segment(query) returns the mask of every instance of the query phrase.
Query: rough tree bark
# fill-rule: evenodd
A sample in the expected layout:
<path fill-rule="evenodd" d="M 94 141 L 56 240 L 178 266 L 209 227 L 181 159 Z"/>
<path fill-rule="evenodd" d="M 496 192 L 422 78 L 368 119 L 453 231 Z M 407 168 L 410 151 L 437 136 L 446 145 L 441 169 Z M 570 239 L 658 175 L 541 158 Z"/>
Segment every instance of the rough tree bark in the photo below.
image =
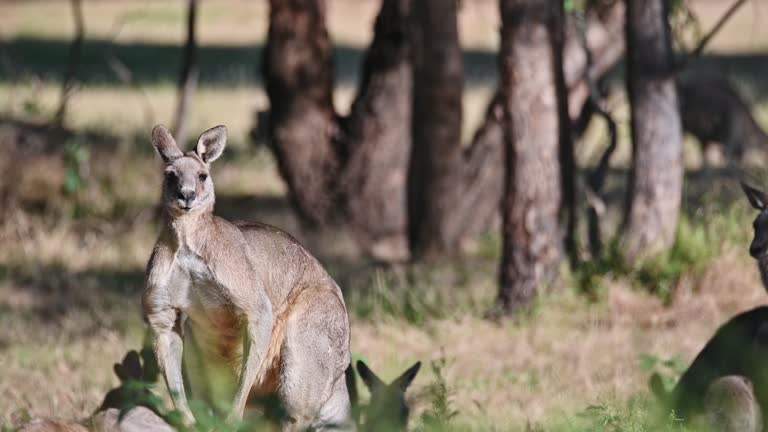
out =
<path fill-rule="evenodd" d="M 502 20 L 500 59 L 500 75 L 505 114 L 506 165 L 504 202 L 502 207 L 503 229 L 503 255 L 500 269 L 499 292 L 493 315 L 510 313 L 526 306 L 536 297 L 538 288 L 551 281 L 558 271 L 562 256 L 562 232 L 558 218 L 561 193 L 561 184 L 558 154 L 558 104 L 556 93 L 555 61 L 550 36 L 555 0 L 499 0 Z"/>
<path fill-rule="evenodd" d="M 568 17 L 566 21 L 563 61 L 563 68 L 569 96 L 569 114 L 572 120 L 576 120 L 590 95 L 590 79 L 595 82 L 612 68 L 624 55 L 626 46 L 624 38 L 626 7 L 624 0 L 609 0 L 597 2 L 589 2 L 590 7 L 586 12 L 583 23 L 579 23 L 572 17 Z"/>
<path fill-rule="evenodd" d="M 408 259 L 406 181 L 411 139 L 410 131 L 412 78 L 407 22 L 411 0 L 384 0 L 376 20 L 374 37 L 365 57 L 359 89 L 347 118 L 338 118 L 332 103 L 333 78 L 330 43 L 325 25 L 325 4 L 323 0 L 273 0 L 271 18 L 263 71 L 270 100 L 269 140 L 292 196 L 292 200 L 305 222 L 316 225 L 331 224 L 341 219 L 351 229 L 362 249 L 375 259 L 390 262 Z"/>
<path fill-rule="evenodd" d="M 272 106 L 267 133 L 295 205 L 305 223 L 320 225 L 342 220 L 356 236 L 363 250 L 379 260 L 395 261 L 408 258 L 408 214 L 405 188 L 411 144 L 411 130 L 402 126 L 411 123 L 411 39 L 405 36 L 410 0 L 384 0 L 376 23 L 373 41 L 366 55 L 359 91 L 348 118 L 339 120 L 331 101 L 332 81 L 331 52 L 324 20 L 324 0 L 288 0 L 284 2 L 273 1 L 269 34 L 263 69 L 267 90 Z M 503 138 L 501 97 L 497 94 L 487 108 L 485 120 L 468 146 L 462 148 L 458 139 L 460 122 L 454 120 L 449 157 L 443 158 L 456 168 L 453 182 L 459 184 L 444 201 L 453 201 L 447 232 L 452 239 L 447 244 L 466 243 L 487 229 L 490 222 L 498 213 L 503 187 Z M 587 17 L 592 49 L 602 53 L 605 45 L 618 39 L 608 37 L 612 15 L 591 13 Z M 574 70 L 566 74 L 568 89 L 584 77 L 585 62 L 578 62 L 577 45 L 566 43 L 566 55 L 576 59 L 565 63 Z M 436 12 L 450 17 L 455 32 L 455 10 Z M 455 102 L 461 86 L 455 86 L 450 96 Z M 456 38 L 449 52 L 460 53 Z M 454 108 L 453 118 L 460 118 L 461 113 Z M 566 37 L 567 42 L 576 32 L 569 32 Z M 420 232 L 414 225 L 411 232 Z M 421 115 L 433 115 L 425 110 Z M 438 21 L 433 26 L 446 23 Z"/>
<path fill-rule="evenodd" d="M 263 62 L 263 74 L 271 107 L 269 127 L 270 145 L 276 157 L 280 171 L 287 184 L 298 212 L 307 223 L 317 225 L 328 222 L 338 204 L 335 182 L 340 162 L 335 141 L 338 134 L 337 116 L 332 103 L 333 75 L 331 46 L 325 23 L 326 8 L 324 0 L 270 0 L 270 22 Z"/>
<path fill-rule="evenodd" d="M 413 68 L 414 74 L 413 143 L 409 181 L 409 218 L 411 247 L 418 256 L 443 255 L 457 250 L 462 234 L 462 224 L 453 211 L 462 198 L 463 168 L 461 135 L 463 80 L 463 60 L 458 38 L 457 5 L 455 1 L 433 0 L 418 0 L 414 5 L 413 48 Z"/>
<path fill-rule="evenodd" d="M 55 124 L 60 127 L 64 125 L 68 103 L 73 91 L 75 87 L 75 81 L 81 62 L 83 41 L 85 33 L 85 26 L 81 0 L 70 0 L 73 17 L 74 27 L 74 36 L 70 46 L 69 61 L 66 74 L 62 83 L 59 106 L 54 117 Z"/>
<path fill-rule="evenodd" d="M 642 258 L 662 251 L 670 247 L 674 242 L 681 204 L 683 174 L 682 155 L 682 132 L 674 76 L 674 63 L 668 18 L 669 0 L 628 0 L 626 33 L 627 49 L 627 86 L 631 109 L 633 156 L 627 200 L 623 238 L 625 255 L 631 259 Z"/>
<path fill-rule="evenodd" d="M 181 145 L 185 144 L 188 137 L 188 122 L 190 105 L 195 90 L 197 86 L 198 72 L 197 54 L 196 31 L 196 20 L 198 0 L 188 0 L 187 23 L 187 38 L 183 55 L 181 72 L 178 83 L 177 92 L 177 105 L 174 118 L 173 135 L 178 143 Z"/>
<path fill-rule="evenodd" d="M 497 93 L 487 108 L 485 119 L 465 153 L 466 168 L 463 198 L 454 211 L 458 220 L 464 221 L 463 241 L 472 240 L 488 228 L 490 221 L 497 215 L 503 193 L 504 173 L 502 112 L 503 108 L 501 94 Z M 568 16 L 564 33 L 563 60 L 563 75 L 568 95 L 560 95 L 568 99 L 568 113 L 572 120 L 577 117 L 589 94 L 587 76 L 600 77 L 620 60 L 624 52 L 623 32 L 624 22 L 624 2 L 620 0 L 609 2 L 592 3 L 585 17 L 585 37 L 588 48 L 594 52 L 592 63 L 588 65 L 585 51 L 580 41 L 574 20 Z M 567 140 L 569 136 L 565 135 L 561 138 Z M 572 219 L 571 224 L 575 225 L 576 221 Z M 567 141 L 562 143 L 567 147 Z"/>
<path fill-rule="evenodd" d="M 407 127 L 411 118 L 412 75 L 407 25 L 411 0 L 384 0 L 375 24 L 373 40 L 364 60 L 361 82 L 349 116 L 343 123 L 343 151 L 346 156 L 340 184 L 346 219 L 358 241 L 375 259 L 389 262 L 406 260 L 410 255 L 407 236 L 407 170 L 411 146 L 411 130 Z"/>

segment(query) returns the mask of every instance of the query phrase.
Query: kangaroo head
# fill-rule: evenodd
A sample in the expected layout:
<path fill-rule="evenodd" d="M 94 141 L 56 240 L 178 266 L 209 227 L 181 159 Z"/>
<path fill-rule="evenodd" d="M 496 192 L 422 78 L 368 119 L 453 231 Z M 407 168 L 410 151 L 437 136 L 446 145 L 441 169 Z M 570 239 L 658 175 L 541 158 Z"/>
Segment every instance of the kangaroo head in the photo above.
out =
<path fill-rule="evenodd" d="M 215 199 L 214 186 L 210 176 L 210 164 L 220 156 L 225 146 L 227 137 L 226 127 L 222 125 L 209 129 L 201 134 L 195 150 L 183 153 L 168 130 L 163 125 L 157 125 L 152 132 L 152 142 L 159 153 L 164 163 L 164 174 L 162 200 L 164 208 L 173 216 L 212 210 Z"/>
<path fill-rule="evenodd" d="M 750 253 L 752 257 L 759 259 L 768 255 L 768 213 L 767 209 L 768 203 L 768 196 L 762 191 L 752 187 L 742 182 L 741 185 L 751 205 L 760 212 L 753 222 L 754 233 L 754 237 L 750 246 Z"/>
<path fill-rule="evenodd" d="M 365 430 L 378 431 L 393 431 L 406 429 L 409 413 L 409 408 L 405 399 L 405 392 L 419 371 L 421 363 L 417 362 L 389 384 L 385 383 L 362 362 L 357 361 L 357 370 L 372 395 L 365 416 Z"/>

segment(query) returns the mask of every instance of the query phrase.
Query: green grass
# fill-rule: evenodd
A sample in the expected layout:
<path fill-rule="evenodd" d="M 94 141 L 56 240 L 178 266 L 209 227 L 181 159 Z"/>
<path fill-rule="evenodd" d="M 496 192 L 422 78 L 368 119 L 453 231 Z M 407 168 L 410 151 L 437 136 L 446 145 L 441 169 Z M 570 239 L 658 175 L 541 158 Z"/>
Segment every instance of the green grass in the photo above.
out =
<path fill-rule="evenodd" d="M 495 294 L 495 261 L 473 259 L 446 265 L 416 264 L 405 268 L 387 269 L 376 269 L 345 287 L 351 314 L 362 320 L 375 320 L 386 319 L 403 320 L 411 324 L 420 325 L 428 321 L 460 316 L 467 314 L 481 316 L 492 302 Z"/>
<path fill-rule="evenodd" d="M 749 243 L 749 231 L 744 228 L 750 226 L 753 215 L 751 209 L 740 201 L 730 204 L 713 206 L 690 217 L 690 212 L 683 212 L 679 222 L 674 244 L 669 250 L 634 264 L 630 263 L 623 257 L 619 238 L 612 240 L 603 255 L 593 260 L 585 262 L 573 272 L 572 281 L 576 289 L 595 299 L 604 291 L 603 282 L 606 277 L 625 279 L 637 287 L 656 294 L 666 302 L 670 300 L 678 283 L 684 275 L 696 274 L 706 267 L 709 262 L 722 254 L 725 248 L 734 245 L 744 245 Z"/>

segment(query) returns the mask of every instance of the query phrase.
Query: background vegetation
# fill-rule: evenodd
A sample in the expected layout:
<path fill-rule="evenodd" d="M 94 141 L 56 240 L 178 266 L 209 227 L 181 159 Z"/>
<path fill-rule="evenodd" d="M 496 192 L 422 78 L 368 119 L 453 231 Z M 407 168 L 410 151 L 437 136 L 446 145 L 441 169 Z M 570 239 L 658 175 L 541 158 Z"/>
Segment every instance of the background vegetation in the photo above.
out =
<path fill-rule="evenodd" d="M 543 290 L 528 311 L 495 323 L 484 318 L 496 296 L 502 242 L 497 225 L 481 236 L 463 257 L 421 263 L 380 266 L 364 259 L 350 234 L 338 228 L 310 230 L 296 216 L 273 157 L 260 136 L 250 136 L 257 112 L 269 109 L 259 68 L 270 14 L 267 2 L 204 0 L 198 13 L 199 79 L 192 101 L 189 120 L 190 137 L 215 124 L 226 123 L 231 137 L 222 161 L 213 166 L 218 214 L 235 219 L 258 219 L 292 232 L 327 265 L 345 291 L 352 323 L 352 352 L 389 380 L 419 359 L 438 368 L 424 368 L 409 392 L 415 428 L 455 412 L 449 423 L 458 430 L 660 430 L 652 422 L 654 403 L 645 385 L 650 372 L 659 371 L 672 382 L 722 322 L 738 312 L 766 302 L 755 264 L 747 253 L 753 215 L 738 187 L 738 177 L 715 151 L 713 167 L 702 171 L 703 152 L 691 138 L 686 138 L 683 214 L 672 249 L 639 264 L 624 262 L 618 242 L 601 257 L 571 271 L 551 289 Z M 43 127 L 56 117 L 73 29 L 69 2 L 45 0 L 0 3 L 0 260 L 0 425 L 16 426 L 28 415 L 75 419 L 89 416 L 117 381 L 110 368 L 129 349 L 141 347 L 144 335 L 139 302 L 145 264 L 159 228 L 155 215 L 160 181 L 159 162 L 147 138 L 154 123 L 172 123 L 186 18 L 185 1 L 84 1 L 85 32 L 81 63 L 69 101 L 64 130 Z M 763 25 L 768 9 L 755 0 L 739 10 L 711 42 L 703 56 L 690 64 L 690 74 L 726 76 L 746 96 L 759 123 L 768 126 L 768 28 Z M 463 142 L 468 142 L 497 86 L 498 4 L 494 0 L 463 1 L 458 16 L 466 85 L 463 95 Z M 379 1 L 329 0 L 327 21 L 334 46 L 335 106 L 350 106 Z M 618 225 L 630 155 L 628 108 L 620 85 L 606 102 L 618 124 L 618 146 L 604 191 L 611 209 L 604 219 L 609 231 Z M 605 127 L 595 121 L 577 147 L 577 163 L 583 167 L 593 166 L 607 143 Z M 707 29 L 729 5 L 717 0 L 692 0 L 684 2 Z M 761 162 L 762 152 L 756 151 L 750 160 Z M 672 416 L 667 427 L 680 428 Z M 763 178 L 755 168 L 750 179 Z"/>

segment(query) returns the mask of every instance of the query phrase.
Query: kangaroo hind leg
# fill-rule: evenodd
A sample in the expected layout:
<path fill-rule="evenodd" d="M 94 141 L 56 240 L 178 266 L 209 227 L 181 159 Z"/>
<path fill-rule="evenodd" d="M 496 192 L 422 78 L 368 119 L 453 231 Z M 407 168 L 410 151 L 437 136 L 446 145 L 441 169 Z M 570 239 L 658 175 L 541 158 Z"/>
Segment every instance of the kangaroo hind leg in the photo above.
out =
<path fill-rule="evenodd" d="M 297 298 L 289 317 L 281 353 L 282 362 L 279 395 L 291 419 L 284 426 L 284 431 L 305 431 L 354 430 L 344 372 L 350 361 L 349 346 L 349 327 L 345 308 L 334 291 L 321 289 L 313 289 L 304 292 Z"/>

